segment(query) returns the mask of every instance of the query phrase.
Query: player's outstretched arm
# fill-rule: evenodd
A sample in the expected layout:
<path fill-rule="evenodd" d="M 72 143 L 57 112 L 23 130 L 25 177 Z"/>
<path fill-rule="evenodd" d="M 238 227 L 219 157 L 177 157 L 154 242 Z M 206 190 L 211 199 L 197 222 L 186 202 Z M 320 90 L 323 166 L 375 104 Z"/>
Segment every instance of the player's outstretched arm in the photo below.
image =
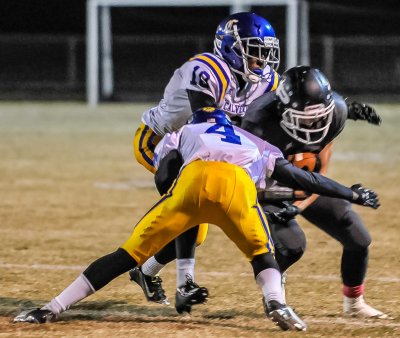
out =
<path fill-rule="evenodd" d="M 346 187 L 335 181 L 316 173 L 306 171 L 296 167 L 286 160 L 282 158 L 278 158 L 276 161 L 274 170 L 271 176 L 271 178 L 290 187 L 303 190 L 309 193 L 314 193 L 331 197 L 345 199 L 353 203 L 374 208 L 375 210 L 380 206 L 377 194 L 373 191 L 365 188 L 358 184 L 354 185 L 350 188 Z"/>

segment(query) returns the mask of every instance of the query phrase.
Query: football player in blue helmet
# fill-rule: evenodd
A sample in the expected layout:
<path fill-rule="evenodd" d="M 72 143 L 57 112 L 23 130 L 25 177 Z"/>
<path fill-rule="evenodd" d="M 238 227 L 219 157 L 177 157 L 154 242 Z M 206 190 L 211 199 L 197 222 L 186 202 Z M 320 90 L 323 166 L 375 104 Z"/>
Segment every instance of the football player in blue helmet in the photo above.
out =
<path fill-rule="evenodd" d="M 254 13 L 243 12 L 234 14 L 229 16 L 220 23 L 217 29 L 214 42 L 214 53 L 224 59 L 229 65 L 232 71 L 241 75 L 246 82 L 256 83 L 266 76 L 264 69 L 268 66 L 275 70 L 279 68 L 280 58 L 279 40 L 276 38 L 274 29 L 267 20 Z"/>
<path fill-rule="evenodd" d="M 174 132 L 193 119 L 193 113 L 199 109 L 210 107 L 222 110 L 232 122 L 245 116 L 249 104 L 265 93 L 275 91 L 279 82 L 279 75 L 276 71 L 279 65 L 279 42 L 271 25 L 267 20 L 252 12 L 242 12 L 228 16 L 218 25 L 215 36 L 213 53 L 205 52 L 194 55 L 176 70 L 165 88 L 163 96 L 158 105 L 145 111 L 142 116 L 141 123 L 135 134 L 134 143 L 134 152 L 136 160 L 152 173 L 156 173 L 154 162 L 154 149 L 162 137 L 167 133 Z M 198 227 L 192 228 L 178 237 L 140 267 L 130 271 L 131 280 L 142 288 L 147 300 L 164 304 L 169 303 L 162 286 L 162 281 L 158 274 L 164 265 L 177 258 L 177 286 L 175 307 L 180 314 L 182 308 L 189 313 L 192 304 L 204 303 L 208 291 L 194 283 L 194 247 L 193 238 L 197 239 L 198 246 L 203 242 L 207 233 L 208 224 L 203 224 Z M 179 159 L 177 155 L 171 166 L 179 172 Z M 163 195 L 169 188 L 168 184 L 163 184 L 159 192 Z M 159 178 L 162 173 L 157 169 Z M 173 168 L 168 167 L 167 173 Z M 224 125 L 228 131 L 229 126 Z M 186 279 L 189 274 L 191 279 Z"/>

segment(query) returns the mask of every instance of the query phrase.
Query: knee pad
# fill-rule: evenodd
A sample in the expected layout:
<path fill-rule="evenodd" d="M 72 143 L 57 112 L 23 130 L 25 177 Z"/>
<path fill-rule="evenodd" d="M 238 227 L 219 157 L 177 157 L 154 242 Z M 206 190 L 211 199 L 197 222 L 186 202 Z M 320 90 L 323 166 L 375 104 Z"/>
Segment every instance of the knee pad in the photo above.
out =
<path fill-rule="evenodd" d="M 302 256 L 306 249 L 306 238 L 304 233 L 300 226 L 296 220 L 292 219 L 284 225 L 278 224 L 272 224 L 272 237 L 275 244 L 275 251 L 279 252 L 281 255 L 289 257 L 292 256 L 298 256 L 298 260 Z"/>

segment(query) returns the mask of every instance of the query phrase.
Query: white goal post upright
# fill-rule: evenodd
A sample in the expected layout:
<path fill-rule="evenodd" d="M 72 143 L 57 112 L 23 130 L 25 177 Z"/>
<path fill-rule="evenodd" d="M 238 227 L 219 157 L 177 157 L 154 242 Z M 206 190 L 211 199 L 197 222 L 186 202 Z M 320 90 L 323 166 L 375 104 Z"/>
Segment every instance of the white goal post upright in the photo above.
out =
<path fill-rule="evenodd" d="M 308 63 L 308 33 L 307 20 L 304 15 L 308 16 L 308 12 L 301 10 L 306 4 L 306 0 L 87 0 L 86 43 L 86 81 L 87 101 L 89 105 L 93 107 L 97 105 L 99 100 L 99 87 L 101 81 L 102 96 L 109 97 L 113 94 L 113 72 L 112 51 L 111 22 L 110 7 L 183 7 L 229 7 L 231 13 L 249 10 L 251 6 L 286 6 L 286 68 L 292 67 L 298 64 L 298 58 L 300 54 L 302 63 Z M 301 45 L 297 42 L 299 38 L 304 40 L 305 44 Z M 301 24 L 301 36 L 299 33 L 299 27 Z M 301 7 L 299 11 L 299 3 Z"/>

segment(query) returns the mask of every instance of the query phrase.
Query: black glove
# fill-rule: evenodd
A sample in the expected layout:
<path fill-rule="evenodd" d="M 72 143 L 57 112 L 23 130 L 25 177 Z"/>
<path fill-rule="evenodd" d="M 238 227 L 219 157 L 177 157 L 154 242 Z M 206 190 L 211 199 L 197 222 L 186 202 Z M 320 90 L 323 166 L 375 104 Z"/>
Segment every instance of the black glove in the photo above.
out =
<path fill-rule="evenodd" d="M 356 184 L 350 187 L 350 189 L 354 192 L 356 196 L 353 197 L 353 203 L 369 207 L 376 209 L 380 206 L 379 200 L 377 194 L 373 191 L 365 188 L 360 185 L 362 184 Z"/>
<path fill-rule="evenodd" d="M 366 104 L 355 102 L 351 102 L 353 103 L 347 104 L 348 108 L 348 118 L 354 120 L 366 120 L 368 123 L 376 125 L 380 125 L 382 121 L 381 117 L 378 115 L 374 108 Z"/>
<path fill-rule="evenodd" d="M 300 209 L 294 205 L 289 205 L 275 212 L 270 212 L 269 214 L 270 218 L 273 223 L 286 223 L 297 215 L 301 213 Z"/>

